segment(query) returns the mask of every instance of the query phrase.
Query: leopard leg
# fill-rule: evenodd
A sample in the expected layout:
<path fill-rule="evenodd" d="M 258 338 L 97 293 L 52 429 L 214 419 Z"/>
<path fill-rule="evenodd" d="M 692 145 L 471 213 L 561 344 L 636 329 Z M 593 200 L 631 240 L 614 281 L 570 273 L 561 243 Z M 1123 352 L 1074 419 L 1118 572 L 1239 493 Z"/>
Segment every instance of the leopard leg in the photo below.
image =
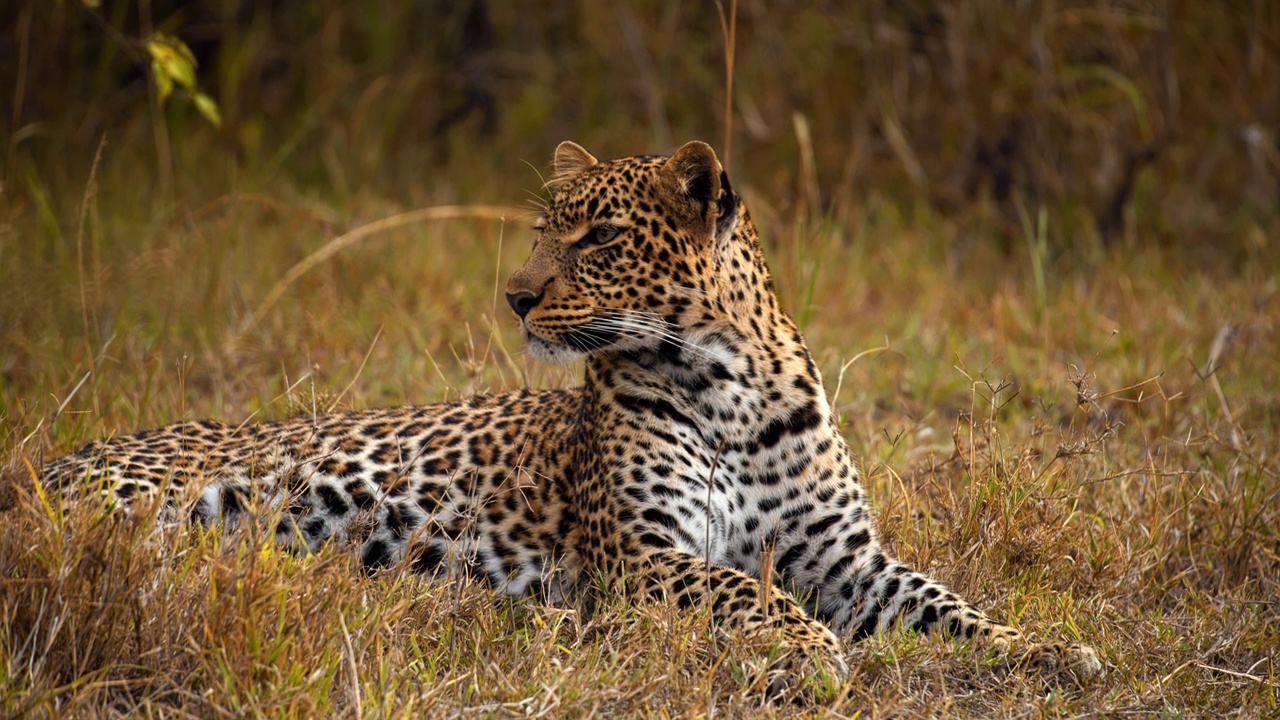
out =
<path fill-rule="evenodd" d="M 1103 667 L 1094 649 L 1082 644 L 1032 644 L 1015 628 L 996 622 L 943 584 L 890 557 L 880 543 L 860 485 L 850 483 L 832 492 L 833 502 L 798 517 L 779 534 L 775 548 L 775 569 L 797 596 L 806 598 L 808 609 L 841 631 L 847 631 L 854 640 L 897 626 L 968 640 L 1000 650 L 1018 663 L 1070 676 L 1080 681 L 1101 673 Z"/>
<path fill-rule="evenodd" d="M 712 618 L 719 625 L 738 629 L 751 638 L 780 641 L 783 652 L 776 660 L 771 670 L 770 694 L 779 694 L 791 687 L 804 684 L 804 675 L 823 675 L 840 682 L 848 677 L 849 671 L 838 639 L 830 629 L 811 615 L 789 594 L 779 588 L 769 587 L 765 593 L 758 579 L 737 570 L 710 563 L 700 556 L 672 549 L 654 550 L 626 571 L 635 570 L 639 585 L 646 595 L 673 603 L 682 609 L 701 607 L 709 601 Z"/>
<path fill-rule="evenodd" d="M 1075 643 L 1057 643 L 1037 644 L 1029 642 L 1019 630 L 994 620 L 942 584 L 902 563 L 894 561 L 877 554 L 858 580 L 859 586 L 869 587 L 860 609 L 853 614 L 849 626 L 854 637 L 861 638 L 894 624 L 922 632 L 939 632 L 945 636 L 963 639 L 994 648 L 1008 655 L 1016 664 L 1048 673 L 1069 676 L 1079 681 L 1101 674 L 1102 665 L 1095 651 L 1087 645 Z"/>

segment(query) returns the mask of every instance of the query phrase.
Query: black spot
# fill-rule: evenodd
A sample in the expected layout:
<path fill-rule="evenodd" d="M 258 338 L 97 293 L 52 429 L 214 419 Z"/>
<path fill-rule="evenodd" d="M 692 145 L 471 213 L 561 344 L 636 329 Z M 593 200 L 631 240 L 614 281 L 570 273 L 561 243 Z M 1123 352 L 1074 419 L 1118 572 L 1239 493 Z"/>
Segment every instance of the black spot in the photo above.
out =
<path fill-rule="evenodd" d="M 618 404 L 638 414 L 648 414 L 663 418 L 697 429 L 697 425 L 692 419 L 680 412 L 670 403 L 664 400 L 657 400 L 629 395 L 618 395 L 617 400 Z"/>
<path fill-rule="evenodd" d="M 849 552 L 855 551 L 868 543 L 870 538 L 869 533 L 866 528 L 850 535 L 845 539 L 844 546 L 845 550 Z"/>
<path fill-rule="evenodd" d="M 864 639 L 871 636 L 877 629 L 879 620 L 878 613 L 873 612 L 866 617 L 852 633 L 852 639 L 856 641 Z"/>
<path fill-rule="evenodd" d="M 793 386 L 802 393 L 810 397 L 814 396 L 815 394 L 812 384 L 808 380 L 798 375 L 793 382 Z"/>
<path fill-rule="evenodd" d="M 847 554 L 842 556 L 827 570 L 826 578 L 828 582 L 840 576 L 852 561 L 854 556 Z"/>
<path fill-rule="evenodd" d="M 915 596 L 911 596 L 906 598 L 900 607 L 898 613 L 899 617 L 907 617 L 912 613 L 919 604 L 919 598 Z"/>
<path fill-rule="evenodd" d="M 804 543 L 798 543 L 788 548 L 786 552 L 777 559 L 775 563 L 775 568 L 784 572 L 789 568 L 803 555 L 805 548 Z"/>
<path fill-rule="evenodd" d="M 650 489 L 653 495 L 666 498 L 683 498 L 684 494 L 682 491 L 662 484 L 654 484 Z"/>
<path fill-rule="evenodd" d="M 728 231 L 738 216 L 737 197 L 730 187 L 727 173 L 722 171 L 720 176 L 721 194 L 718 200 L 718 216 L 716 224 L 716 234 L 721 235 Z"/>
<path fill-rule="evenodd" d="M 821 423 L 822 418 L 813 405 L 807 405 L 794 411 L 784 419 L 776 419 L 770 422 L 757 438 L 754 444 L 763 448 L 769 448 L 778 444 L 786 434 L 798 434 L 808 431 Z"/>
<path fill-rule="evenodd" d="M 366 568 L 371 570 L 389 565 L 391 560 L 389 548 L 385 542 L 381 540 L 372 540 L 364 549 L 362 555 L 362 563 Z"/>
<path fill-rule="evenodd" d="M 656 508 L 650 508 L 643 511 L 642 518 L 647 521 L 657 524 L 668 529 L 675 529 L 678 525 L 678 521 L 673 517 L 667 513 Z"/>
<path fill-rule="evenodd" d="M 900 585 L 900 581 L 896 576 L 887 581 L 883 593 L 884 598 L 890 598 L 897 594 Z"/>
<path fill-rule="evenodd" d="M 309 542 L 322 539 L 326 536 L 327 523 L 325 519 L 321 517 L 310 517 L 303 525 L 302 530 Z"/>
<path fill-rule="evenodd" d="M 389 504 L 386 507 L 385 525 L 396 538 L 403 538 L 409 529 L 403 512 L 397 505 Z"/>
<path fill-rule="evenodd" d="M 758 483 L 765 486 L 774 486 L 778 484 L 782 481 L 782 476 L 775 472 L 763 472 L 754 478 L 754 482 Z"/>
<path fill-rule="evenodd" d="M 223 487 L 221 495 L 223 508 L 224 513 L 228 515 L 243 512 L 244 508 L 245 493 L 243 489 L 233 486 Z"/>
<path fill-rule="evenodd" d="M 805 502 L 794 506 L 789 509 L 782 515 L 782 519 L 789 520 L 808 515 L 813 509 L 813 504 Z M 793 498 L 795 494 L 789 494 L 789 499 Z"/>
<path fill-rule="evenodd" d="M 412 564 L 413 570 L 427 574 L 434 574 L 440 567 L 445 557 L 445 553 L 443 549 L 431 544 L 426 544 L 413 560 Z"/>
<path fill-rule="evenodd" d="M 886 566 L 887 562 L 886 556 L 881 552 L 878 552 L 873 556 L 868 573 L 871 577 L 877 576 L 883 571 Z"/>
<path fill-rule="evenodd" d="M 449 475 L 453 473 L 455 469 L 455 465 L 437 457 L 429 457 L 422 459 L 419 466 L 422 473 L 427 476 L 440 476 Z"/>
<path fill-rule="evenodd" d="M 377 500 L 362 481 L 357 480 L 349 483 L 344 487 L 357 507 L 362 510 L 367 510 L 373 508 Z"/>
<path fill-rule="evenodd" d="M 865 595 L 878 579 L 886 564 L 886 560 L 883 553 L 877 552 L 872 558 L 871 562 L 868 567 L 862 571 L 860 586 L 860 593 Z"/>
<path fill-rule="evenodd" d="M 671 548 L 673 545 L 670 539 L 657 533 L 646 532 L 640 535 L 638 539 L 640 544 L 647 547 L 655 549 L 664 549 Z"/>
<path fill-rule="evenodd" d="M 344 499 L 339 491 L 335 488 L 326 484 L 318 484 L 313 487 L 313 491 L 316 495 L 325 509 L 331 514 L 337 516 L 342 516 L 348 513 L 351 508 L 348 502 Z"/>
<path fill-rule="evenodd" d="M 922 612 L 920 617 L 912 627 L 917 630 L 924 631 L 929 630 L 937 620 L 937 610 L 935 606 L 931 605 L 926 605 Z"/>

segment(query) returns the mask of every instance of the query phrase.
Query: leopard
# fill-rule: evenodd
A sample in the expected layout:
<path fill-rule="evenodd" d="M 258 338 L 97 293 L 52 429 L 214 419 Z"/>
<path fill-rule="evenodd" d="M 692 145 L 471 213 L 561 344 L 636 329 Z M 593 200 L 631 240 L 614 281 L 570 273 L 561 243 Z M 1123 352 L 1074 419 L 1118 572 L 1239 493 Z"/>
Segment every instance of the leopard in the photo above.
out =
<path fill-rule="evenodd" d="M 203 419 L 97 440 L 43 465 L 40 481 L 53 492 L 91 494 L 127 510 L 142 501 L 157 503 L 177 521 L 231 525 L 265 517 L 275 541 L 307 553 L 345 541 L 368 572 L 416 571 L 436 577 L 478 576 L 501 596 L 565 595 L 578 587 L 707 612 L 717 629 L 773 647 L 771 692 L 822 676 L 840 683 L 850 674 L 845 645 L 896 628 L 966 641 L 1027 667 L 1083 682 L 1103 673 L 1098 652 L 1081 642 L 1033 642 L 1020 630 L 995 620 L 938 580 L 895 558 L 882 540 L 859 470 L 828 399 L 818 367 L 793 318 L 781 307 L 758 231 L 713 148 L 691 140 L 670 155 L 641 155 L 603 161 L 568 140 L 554 150 L 548 197 L 533 225 L 536 235 L 528 258 L 506 283 L 505 294 L 530 356 L 547 364 L 582 364 L 582 386 L 476 396 L 450 403 L 346 411 L 235 425 Z"/>

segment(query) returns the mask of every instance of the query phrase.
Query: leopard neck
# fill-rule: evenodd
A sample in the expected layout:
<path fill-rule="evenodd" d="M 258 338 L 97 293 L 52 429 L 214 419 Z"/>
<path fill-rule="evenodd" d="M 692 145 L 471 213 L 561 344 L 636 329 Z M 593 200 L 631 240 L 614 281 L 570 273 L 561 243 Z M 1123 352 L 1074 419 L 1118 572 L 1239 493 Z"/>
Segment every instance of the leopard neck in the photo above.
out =
<path fill-rule="evenodd" d="M 739 200 L 734 224 L 717 239 L 711 272 L 705 279 L 686 287 L 668 287 L 676 309 L 668 319 L 673 338 L 654 351 L 597 354 L 587 361 L 586 380 L 589 391 L 598 390 L 606 394 L 621 386 L 636 394 L 673 402 L 684 412 L 692 411 L 711 426 L 723 426 L 715 435 L 731 441 L 737 426 L 749 434 L 751 425 L 773 418 L 803 413 L 825 427 L 829 425 L 830 409 L 823 392 L 820 374 L 794 321 L 780 308 L 756 230 Z"/>

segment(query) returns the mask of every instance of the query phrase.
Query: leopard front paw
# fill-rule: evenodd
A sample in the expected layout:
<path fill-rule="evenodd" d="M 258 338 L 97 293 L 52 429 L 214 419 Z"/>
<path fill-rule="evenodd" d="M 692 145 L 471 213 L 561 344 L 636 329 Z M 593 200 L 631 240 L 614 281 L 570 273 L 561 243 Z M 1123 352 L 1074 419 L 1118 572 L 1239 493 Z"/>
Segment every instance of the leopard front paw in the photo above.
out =
<path fill-rule="evenodd" d="M 797 699 L 801 698 L 823 700 L 833 698 L 850 674 L 848 664 L 838 645 L 834 647 L 822 645 L 803 647 L 783 647 L 779 655 L 775 656 L 769 664 L 767 671 L 768 675 L 767 694 L 772 699 Z"/>
<path fill-rule="evenodd" d="M 1068 680 L 1080 685 L 1104 674 L 1104 667 L 1096 651 L 1088 645 L 1077 643 L 1060 643 L 1054 642 L 1029 645 L 1017 660 L 1017 665 L 1035 670 L 1047 676 Z"/>

